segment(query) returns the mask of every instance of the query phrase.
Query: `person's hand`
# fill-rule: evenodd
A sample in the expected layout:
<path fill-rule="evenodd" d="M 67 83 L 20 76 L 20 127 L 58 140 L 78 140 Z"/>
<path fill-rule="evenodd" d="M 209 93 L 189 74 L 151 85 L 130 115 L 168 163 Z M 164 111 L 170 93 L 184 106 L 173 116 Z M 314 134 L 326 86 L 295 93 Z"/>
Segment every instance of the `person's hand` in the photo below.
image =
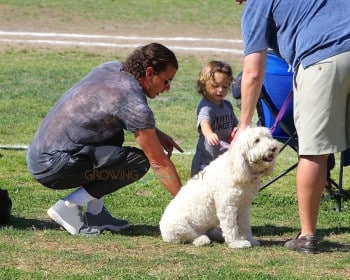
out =
<path fill-rule="evenodd" d="M 241 4 L 245 1 L 247 0 L 236 0 L 237 3 Z"/>
<path fill-rule="evenodd" d="M 166 152 L 167 152 L 167 156 L 170 158 L 172 154 L 173 150 L 173 148 L 176 148 L 179 152 L 183 153 L 184 152 L 182 148 L 168 135 L 158 129 L 157 130 L 157 135 L 161 144 Z"/>
<path fill-rule="evenodd" d="M 235 129 L 235 131 L 233 135 L 231 133 L 232 138 L 233 137 L 232 141 L 236 139 L 237 139 L 238 135 L 244 130 L 249 127 L 251 126 L 245 126 L 241 125 L 239 126 Z"/>
<path fill-rule="evenodd" d="M 209 143 L 207 144 L 213 145 L 211 146 L 218 145 L 220 142 L 220 140 L 216 133 L 210 133 L 209 135 L 205 136 L 206 140 Z"/>

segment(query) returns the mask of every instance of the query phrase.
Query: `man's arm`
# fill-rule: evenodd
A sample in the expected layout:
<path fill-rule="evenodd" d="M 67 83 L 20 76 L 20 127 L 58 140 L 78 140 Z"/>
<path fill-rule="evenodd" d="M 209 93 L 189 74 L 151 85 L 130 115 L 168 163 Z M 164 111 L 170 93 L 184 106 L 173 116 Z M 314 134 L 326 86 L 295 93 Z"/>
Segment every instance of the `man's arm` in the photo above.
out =
<path fill-rule="evenodd" d="M 149 161 L 152 168 L 163 186 L 174 196 L 177 194 L 181 187 L 181 182 L 175 167 L 168 157 L 164 152 L 163 148 L 160 142 L 157 134 L 156 129 L 147 129 L 141 130 L 135 132 L 136 141 L 140 146 L 144 152 Z"/>
<path fill-rule="evenodd" d="M 244 61 L 243 71 L 241 83 L 241 112 L 239 129 L 243 129 L 248 126 L 250 126 L 255 110 L 261 91 L 262 86 L 265 72 L 266 63 L 266 59 L 267 49 L 262 51 L 258 52 L 245 56 Z"/>

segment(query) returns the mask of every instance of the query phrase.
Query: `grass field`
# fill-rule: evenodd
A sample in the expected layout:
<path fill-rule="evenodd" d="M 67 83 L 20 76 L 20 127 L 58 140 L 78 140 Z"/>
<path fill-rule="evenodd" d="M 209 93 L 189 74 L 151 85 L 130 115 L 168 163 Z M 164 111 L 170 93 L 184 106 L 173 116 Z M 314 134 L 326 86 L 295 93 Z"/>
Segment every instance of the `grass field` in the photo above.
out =
<path fill-rule="evenodd" d="M 160 185 L 151 171 L 138 182 L 106 197 L 106 207 L 116 216 L 127 219 L 132 226 L 118 235 L 107 232 L 96 238 L 73 237 L 61 230 L 46 215 L 47 209 L 69 191 L 53 191 L 45 188 L 32 179 L 27 171 L 24 150 L 0 149 L 0 187 L 8 189 L 13 202 L 11 225 L 0 227 L 0 279 L 350 279 L 350 201 L 343 201 L 342 213 L 335 212 L 336 204 L 334 200 L 324 199 L 321 204 L 318 235 L 323 253 L 318 255 L 303 255 L 283 249 L 284 241 L 298 233 L 299 225 L 295 192 L 294 171 L 261 192 L 250 209 L 253 234 L 263 246 L 242 250 L 229 250 L 225 244 L 215 243 L 211 246 L 200 248 L 189 245 L 172 245 L 162 242 L 157 225 L 161 215 L 171 196 Z M 0 0 L 0 31 L 14 31 L 169 37 L 189 37 L 239 39 L 239 16 L 242 8 L 231 1 L 140 0 L 136 1 L 107 0 L 91 1 L 48 1 Z M 0 145 L 28 145 L 42 119 L 61 95 L 95 66 L 109 60 L 122 60 L 130 50 L 124 49 L 69 47 L 20 43 L 0 42 Z M 200 67 L 210 59 L 221 59 L 230 63 L 237 75 L 242 65 L 241 57 L 220 53 L 195 53 L 178 52 L 180 68 L 170 91 L 149 103 L 155 113 L 158 126 L 176 139 L 187 153 L 174 155 L 173 160 L 184 183 L 189 177 L 189 170 L 196 141 L 195 112 L 199 97 L 194 88 L 196 77 Z M 296 154 L 290 150 L 286 150 L 277 161 L 275 174 L 296 162 Z M 344 184 L 347 188 L 350 184 L 350 170 L 345 167 Z M 134 144 L 133 136 L 128 133 L 126 141 Z M 337 178 L 338 167 L 332 175 Z M 234 104 L 235 111 L 238 116 L 240 112 Z"/>

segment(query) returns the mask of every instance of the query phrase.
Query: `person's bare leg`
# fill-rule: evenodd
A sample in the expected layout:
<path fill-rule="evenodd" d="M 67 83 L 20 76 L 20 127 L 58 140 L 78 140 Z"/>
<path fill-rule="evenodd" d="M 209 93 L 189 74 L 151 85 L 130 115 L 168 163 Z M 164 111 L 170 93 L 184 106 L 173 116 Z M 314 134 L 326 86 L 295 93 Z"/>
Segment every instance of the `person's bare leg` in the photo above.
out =
<path fill-rule="evenodd" d="M 327 178 L 327 161 L 328 155 L 318 155 L 316 156 L 300 156 L 297 172 L 296 181 L 299 212 L 301 231 L 300 236 L 311 235 L 315 236 L 320 203 L 323 191 L 325 187 Z"/>

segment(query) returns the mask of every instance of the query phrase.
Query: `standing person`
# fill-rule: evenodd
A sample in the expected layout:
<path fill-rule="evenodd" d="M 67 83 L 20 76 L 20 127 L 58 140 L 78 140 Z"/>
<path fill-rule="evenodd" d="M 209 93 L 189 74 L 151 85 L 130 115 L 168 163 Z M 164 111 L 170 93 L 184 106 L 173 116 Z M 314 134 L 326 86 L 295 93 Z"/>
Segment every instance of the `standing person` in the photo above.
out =
<path fill-rule="evenodd" d="M 237 126 L 238 121 L 234 113 L 232 105 L 229 101 L 224 100 L 231 86 L 233 80 L 232 69 L 228 64 L 220 61 L 210 61 L 207 65 L 203 67 L 199 74 L 197 82 L 197 92 L 203 96 L 197 108 L 197 125 L 199 136 L 195 154 L 192 162 L 191 175 L 193 176 L 200 171 L 219 155 L 226 150 L 219 141 L 228 142 L 233 128 Z"/>
<path fill-rule="evenodd" d="M 307 253 L 319 253 L 316 235 L 317 221 L 322 193 L 326 184 L 328 154 L 344 151 L 350 144 L 350 0 L 317 0 L 313 1 L 295 0 L 263 0 L 257 1 L 247 0 L 242 16 L 242 29 L 244 49 L 244 62 L 241 88 L 242 94 L 242 108 L 239 128 L 237 132 L 250 125 L 262 85 L 265 69 L 267 48 L 271 48 L 292 66 L 294 73 L 294 118 L 298 136 L 299 146 L 299 162 L 297 170 L 296 183 L 301 230 L 295 239 L 286 242 L 285 246 L 289 249 Z M 235 0 L 241 4 L 245 0 Z"/>
<path fill-rule="evenodd" d="M 178 62 L 174 53 L 163 45 L 156 43 L 152 43 L 136 49 L 123 63 L 115 61 L 105 63 L 97 67 L 63 95 L 43 121 L 34 138 L 27 153 L 28 168 L 33 177 L 44 186 L 54 189 L 78 188 L 60 200 L 48 210 L 48 215 L 72 235 L 81 234 L 98 234 L 104 229 L 119 231 L 129 226 L 127 221 L 114 218 L 106 209 L 103 202 L 104 196 L 138 180 L 146 173 L 151 166 L 162 184 L 174 197 L 179 190 L 181 185 L 179 176 L 170 158 L 174 146 L 178 151 L 183 151 L 171 138 L 156 128 L 153 113 L 147 103 L 147 97 L 151 99 L 168 90 L 178 68 Z M 132 132 L 141 149 L 123 146 L 125 130 Z M 82 209 L 86 204 L 86 214 Z"/>

